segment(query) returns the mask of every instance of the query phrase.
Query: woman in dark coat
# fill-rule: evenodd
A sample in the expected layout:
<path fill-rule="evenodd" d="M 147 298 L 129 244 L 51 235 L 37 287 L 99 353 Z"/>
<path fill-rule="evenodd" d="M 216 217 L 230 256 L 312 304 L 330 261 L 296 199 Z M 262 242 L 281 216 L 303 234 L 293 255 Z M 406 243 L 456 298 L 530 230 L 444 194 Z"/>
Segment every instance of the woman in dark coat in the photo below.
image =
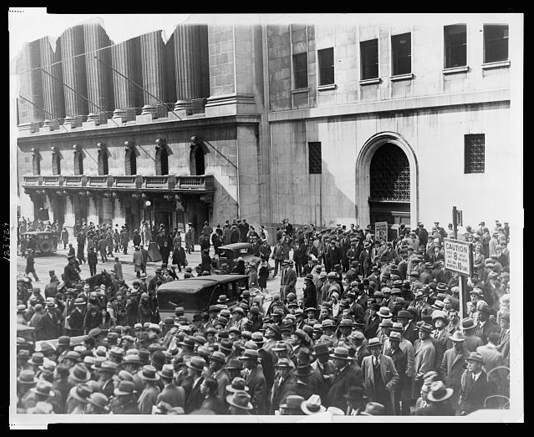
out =
<path fill-rule="evenodd" d="M 102 315 L 97 307 L 93 306 L 87 312 L 84 319 L 84 333 L 87 334 L 91 329 L 99 327 L 102 321 Z"/>
<path fill-rule="evenodd" d="M 262 261 L 260 267 L 258 271 L 258 284 L 262 292 L 267 288 L 267 282 L 269 275 L 270 271 L 270 267 L 266 258 L 262 256 Z"/>

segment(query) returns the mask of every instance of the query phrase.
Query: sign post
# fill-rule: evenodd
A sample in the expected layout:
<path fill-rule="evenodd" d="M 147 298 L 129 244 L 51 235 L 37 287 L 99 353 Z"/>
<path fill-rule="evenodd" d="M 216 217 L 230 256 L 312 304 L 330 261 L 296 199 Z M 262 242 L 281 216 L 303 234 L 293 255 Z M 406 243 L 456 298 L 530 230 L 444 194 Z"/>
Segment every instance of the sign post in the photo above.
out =
<path fill-rule="evenodd" d="M 472 275 L 473 263 L 472 244 L 471 243 L 445 238 L 444 241 L 445 268 L 451 271 L 459 273 L 460 277 L 460 291 L 459 295 L 460 303 L 459 307 L 460 313 L 460 319 L 463 319 L 464 313 L 464 290 L 466 277 L 470 277 Z"/>
<path fill-rule="evenodd" d="M 386 221 L 382 222 L 375 222 L 375 240 L 378 241 L 384 239 L 387 243 L 388 239 L 388 223 L 389 222 Z"/>

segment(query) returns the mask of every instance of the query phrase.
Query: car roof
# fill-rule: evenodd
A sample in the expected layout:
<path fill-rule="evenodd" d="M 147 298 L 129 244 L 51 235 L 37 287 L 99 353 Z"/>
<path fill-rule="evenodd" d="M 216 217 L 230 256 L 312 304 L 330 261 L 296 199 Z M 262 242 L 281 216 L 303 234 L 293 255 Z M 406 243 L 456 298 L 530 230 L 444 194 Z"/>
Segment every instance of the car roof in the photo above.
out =
<path fill-rule="evenodd" d="M 171 281 L 163 284 L 157 289 L 157 293 L 164 292 L 179 291 L 189 293 L 194 293 L 199 290 L 206 287 L 230 282 L 241 279 L 248 278 L 248 275 L 243 275 L 229 274 L 227 275 L 210 275 Z"/>
<path fill-rule="evenodd" d="M 29 235 L 46 234 L 51 234 L 54 232 L 50 231 L 30 231 L 22 233 L 22 235 Z"/>
<path fill-rule="evenodd" d="M 232 250 L 244 248 L 248 248 L 252 247 L 251 243 L 247 243 L 241 242 L 243 243 L 236 243 L 220 246 L 219 245 L 218 249 L 228 249 Z"/>

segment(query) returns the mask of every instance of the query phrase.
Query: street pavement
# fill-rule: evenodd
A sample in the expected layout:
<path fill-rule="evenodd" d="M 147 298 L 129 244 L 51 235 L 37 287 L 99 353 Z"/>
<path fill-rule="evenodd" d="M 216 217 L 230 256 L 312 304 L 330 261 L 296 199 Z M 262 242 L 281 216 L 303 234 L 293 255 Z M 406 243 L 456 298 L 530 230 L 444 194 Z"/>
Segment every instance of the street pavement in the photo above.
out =
<path fill-rule="evenodd" d="M 68 250 L 62 248 L 62 244 L 59 244 L 57 252 L 46 256 L 40 255 L 35 256 L 35 268 L 39 281 L 34 281 L 33 275 L 30 276 L 34 285 L 41 288 L 43 294 L 45 286 L 49 283 L 49 270 L 54 270 L 59 279 L 67 263 L 67 254 Z M 123 277 L 127 284 L 131 287 L 133 281 L 136 277 L 133 266 L 132 256 L 134 249 L 132 244 L 128 249 L 126 256 L 123 252 L 113 254 L 114 257 L 109 256 L 106 263 L 100 262 L 100 256 L 98 257 L 97 274 L 104 270 L 110 271 L 113 267 L 115 257 L 118 257 L 122 265 Z M 266 292 L 270 295 L 279 292 L 280 284 L 280 276 L 268 280 Z M 187 255 L 188 265 L 194 267 L 200 263 L 200 246 L 195 246 L 195 251 Z M 17 253 L 17 274 L 24 275 L 26 264 L 26 259 Z M 147 264 L 147 275 L 153 274 L 156 268 L 161 266 L 161 261 L 157 262 L 149 262 Z M 80 276 L 84 279 L 90 276 L 89 271 L 89 266 L 85 263 L 80 266 L 81 270 Z M 303 278 L 298 278 L 297 283 L 297 297 L 302 298 L 302 287 L 304 283 Z M 183 279 L 184 272 L 175 271 L 180 279 Z M 74 241 L 72 246 L 77 247 Z M 213 255 L 213 247 L 210 254 Z"/>

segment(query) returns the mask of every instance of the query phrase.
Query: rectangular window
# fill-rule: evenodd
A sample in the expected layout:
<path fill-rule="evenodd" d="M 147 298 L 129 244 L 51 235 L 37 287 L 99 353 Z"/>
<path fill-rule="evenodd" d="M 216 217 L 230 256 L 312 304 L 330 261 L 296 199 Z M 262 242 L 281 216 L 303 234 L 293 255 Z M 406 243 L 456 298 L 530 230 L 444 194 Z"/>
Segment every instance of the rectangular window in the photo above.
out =
<path fill-rule="evenodd" d="M 392 64 L 393 75 L 411 74 L 411 33 L 404 33 L 406 34 L 395 35 L 391 37 L 392 49 Z"/>
<path fill-rule="evenodd" d="M 464 172 L 465 174 L 480 173 L 485 173 L 485 134 L 473 134 L 471 135 L 465 135 L 465 165 Z"/>
<path fill-rule="evenodd" d="M 493 62 L 506 61 L 508 60 L 509 31 L 509 25 L 484 25 L 484 63 L 489 63 Z"/>
<path fill-rule="evenodd" d="M 361 72 L 361 80 L 373 79 L 379 77 L 378 58 L 378 39 L 374 39 L 372 40 L 360 42 Z"/>
<path fill-rule="evenodd" d="M 322 174 L 322 159 L 321 142 L 309 142 L 309 174 Z"/>
<path fill-rule="evenodd" d="M 293 55 L 294 82 L 294 89 L 308 88 L 308 78 L 307 53 L 301 53 Z"/>
<path fill-rule="evenodd" d="M 334 50 L 335 49 L 331 48 L 326 49 L 318 50 L 319 76 L 319 85 L 325 85 L 334 84 Z"/>
<path fill-rule="evenodd" d="M 466 56 L 467 54 L 467 40 L 466 42 L 467 35 L 466 24 L 448 25 L 444 27 L 445 58 L 445 68 L 450 68 L 466 66 L 467 62 Z"/>

